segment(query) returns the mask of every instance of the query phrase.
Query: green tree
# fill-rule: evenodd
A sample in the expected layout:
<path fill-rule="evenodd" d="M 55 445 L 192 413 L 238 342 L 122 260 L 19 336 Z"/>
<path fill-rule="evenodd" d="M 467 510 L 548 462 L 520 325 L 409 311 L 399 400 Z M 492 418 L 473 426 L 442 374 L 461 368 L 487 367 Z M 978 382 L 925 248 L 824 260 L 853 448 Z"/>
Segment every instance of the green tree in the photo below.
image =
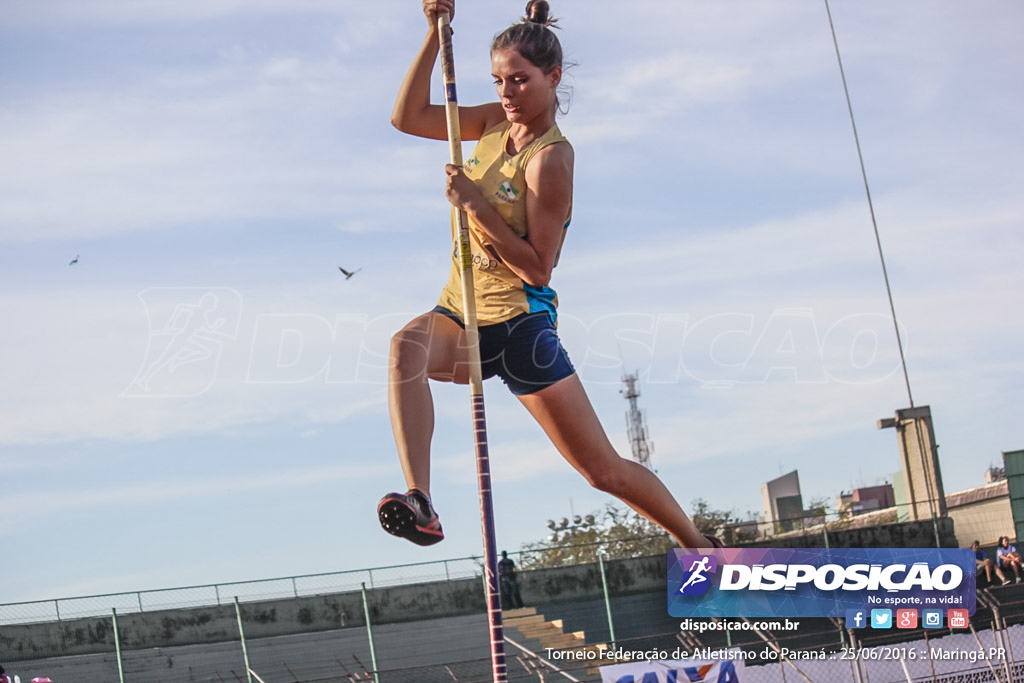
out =
<path fill-rule="evenodd" d="M 603 549 L 606 559 L 621 559 L 662 554 L 677 546 L 672 538 L 663 530 L 635 511 L 610 502 L 601 512 L 592 514 L 593 523 L 574 526 L 564 529 L 556 528 L 546 541 L 522 545 L 521 565 L 525 570 L 595 562 L 598 549 Z M 737 534 L 727 526 L 738 521 L 731 511 L 713 510 L 707 502 L 697 498 L 691 505 L 691 518 L 702 533 L 720 535 L 727 544 L 740 540 Z"/>
<path fill-rule="evenodd" d="M 818 497 L 810 500 L 806 506 L 804 516 L 804 522 L 805 526 L 811 526 L 825 524 L 829 515 L 831 506 L 831 500 L 825 497 Z"/>
<path fill-rule="evenodd" d="M 756 532 L 746 532 L 741 527 L 741 521 L 732 510 L 725 511 L 711 508 L 710 504 L 699 498 L 691 502 L 691 519 L 702 533 L 718 537 L 728 547 L 752 540 L 756 537 Z"/>

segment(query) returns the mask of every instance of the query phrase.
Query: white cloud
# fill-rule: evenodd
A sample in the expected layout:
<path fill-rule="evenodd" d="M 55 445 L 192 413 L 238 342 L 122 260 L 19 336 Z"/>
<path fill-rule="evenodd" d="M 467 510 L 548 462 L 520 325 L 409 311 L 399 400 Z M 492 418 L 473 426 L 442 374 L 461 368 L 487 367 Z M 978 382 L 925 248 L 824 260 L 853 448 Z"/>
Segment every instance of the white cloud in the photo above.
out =
<path fill-rule="evenodd" d="M 280 496 L 291 490 L 333 482 L 350 482 L 391 469 L 388 464 L 347 461 L 343 464 L 312 468 L 282 467 L 277 471 L 254 474 L 231 473 L 214 475 L 203 479 L 141 481 L 102 487 L 80 487 L 64 490 L 48 490 L 45 495 L 46 505 L 39 505 L 41 495 L 37 492 L 12 492 L 0 496 L 0 507 L 8 511 L 0 522 L 0 534 L 8 533 L 41 517 L 66 516 L 97 508 L 113 508 L 122 509 L 159 506 L 195 499 L 215 499 L 224 497 L 273 492 Z"/>
<path fill-rule="evenodd" d="M 230 16 L 260 17 L 306 13 L 341 15 L 354 9 L 329 0 L 295 0 L 286 6 L 272 0 L 146 0 L 140 3 L 129 0 L 89 0 L 85 2 L 70 0 L 47 0 L 46 4 L 25 0 L 12 0 L 7 7 L 9 26 L 33 27 L 43 25 L 84 23 L 110 25 L 154 24 L 206 22 Z"/>

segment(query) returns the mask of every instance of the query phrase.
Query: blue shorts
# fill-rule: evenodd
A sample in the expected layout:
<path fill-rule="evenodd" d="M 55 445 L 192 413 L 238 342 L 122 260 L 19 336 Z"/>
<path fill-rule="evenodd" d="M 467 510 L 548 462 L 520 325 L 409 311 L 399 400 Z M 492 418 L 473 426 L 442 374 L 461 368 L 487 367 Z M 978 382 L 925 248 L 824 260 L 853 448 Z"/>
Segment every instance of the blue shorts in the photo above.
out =
<path fill-rule="evenodd" d="M 521 314 L 505 322 L 478 326 L 482 375 L 485 380 L 496 375 L 503 380 L 513 394 L 518 396 L 532 394 L 556 383 L 574 374 L 575 370 L 559 340 L 551 317 L 545 312 Z M 464 329 L 464 324 L 456 314 L 444 307 L 438 306 L 432 310 L 451 319 Z"/>

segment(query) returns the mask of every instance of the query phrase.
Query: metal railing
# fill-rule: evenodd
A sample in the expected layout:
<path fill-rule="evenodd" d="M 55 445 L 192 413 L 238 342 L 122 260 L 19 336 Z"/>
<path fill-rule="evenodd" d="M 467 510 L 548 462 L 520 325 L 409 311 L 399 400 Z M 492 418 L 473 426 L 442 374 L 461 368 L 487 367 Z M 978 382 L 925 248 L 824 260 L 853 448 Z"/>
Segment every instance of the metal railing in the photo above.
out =
<path fill-rule="evenodd" d="M 483 559 L 480 555 L 446 560 L 255 580 L 20 602 L 0 603 L 0 625 L 56 621 L 68 619 L 109 615 L 112 609 L 125 613 L 229 605 L 236 597 L 243 602 L 292 598 L 356 591 L 364 584 L 370 589 L 408 584 L 456 580 L 482 576 Z M 738 522 L 727 524 L 717 531 L 729 546 L 775 540 L 782 543 L 797 537 L 821 535 L 824 546 L 829 546 L 831 535 L 854 529 L 895 522 L 895 508 L 855 516 L 819 513 L 796 516 L 783 522 Z M 610 558 L 662 552 L 661 548 L 648 552 L 616 552 L 616 543 L 638 542 L 641 547 L 662 536 L 550 546 L 538 546 L 511 553 L 521 568 L 597 562 L 596 548 L 605 545 Z"/>
<path fill-rule="evenodd" d="M 161 589 L 114 593 L 0 604 L 0 625 L 31 623 L 110 615 L 112 608 L 121 614 L 162 610 L 230 605 L 236 598 L 242 602 L 295 598 L 360 590 L 363 584 L 372 589 L 407 584 L 457 580 L 482 576 L 482 557 L 471 556 L 464 558 L 286 577 Z"/>

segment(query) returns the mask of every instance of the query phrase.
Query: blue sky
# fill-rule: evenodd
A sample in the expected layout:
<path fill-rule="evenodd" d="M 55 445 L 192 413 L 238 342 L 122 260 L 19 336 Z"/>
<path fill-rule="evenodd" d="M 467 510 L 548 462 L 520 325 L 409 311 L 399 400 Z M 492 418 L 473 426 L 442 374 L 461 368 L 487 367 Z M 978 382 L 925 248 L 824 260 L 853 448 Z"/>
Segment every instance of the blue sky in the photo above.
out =
<path fill-rule="evenodd" d="M 396 133 L 388 121 L 395 92 L 426 27 L 416 2 L 177 0 L 18 0 L 6 3 L 0 29 L 0 382 L 0 602 L 244 580 L 468 556 L 481 552 L 467 388 L 438 385 L 433 490 L 449 538 L 425 550 L 383 534 L 374 518 L 379 496 L 402 485 L 385 406 L 387 340 L 408 318 L 431 307 L 447 274 L 449 246 L 443 171 L 448 146 Z M 760 510 L 760 483 L 798 468 L 805 500 L 884 481 L 898 468 L 895 436 L 874 423 L 909 405 L 824 3 L 813 1 L 558 1 L 573 91 L 569 112 L 560 122 L 577 153 L 574 219 L 553 284 L 560 294 L 562 336 L 613 442 L 628 456 L 620 377 L 637 370 L 658 472 L 686 507 L 697 497 L 738 514 Z M 832 6 L 891 278 L 915 403 L 932 407 L 947 492 L 979 485 L 1002 451 L 1024 448 L 1020 422 L 1024 231 L 1022 7 L 1004 2 L 834 0 Z M 500 383 L 485 385 L 499 545 L 511 550 L 546 537 L 546 519 L 600 510 L 609 500 L 571 471 Z M 464 3 L 454 20 L 460 100 L 470 104 L 491 98 L 489 39 L 523 11 L 518 3 Z M 336 268 L 363 269 L 346 282 Z"/>

